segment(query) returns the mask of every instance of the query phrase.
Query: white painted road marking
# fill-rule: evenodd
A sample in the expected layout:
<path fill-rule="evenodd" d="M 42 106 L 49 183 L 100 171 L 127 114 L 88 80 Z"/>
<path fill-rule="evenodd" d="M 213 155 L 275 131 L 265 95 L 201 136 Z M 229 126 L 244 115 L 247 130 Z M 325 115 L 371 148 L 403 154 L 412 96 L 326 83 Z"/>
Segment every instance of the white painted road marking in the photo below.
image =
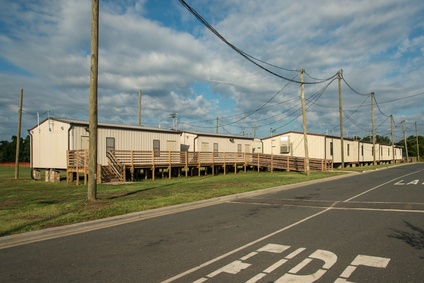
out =
<path fill-rule="evenodd" d="M 229 252 L 204 263 L 186 271 L 176 275 L 161 282 L 166 283 L 172 282 L 176 280 L 194 272 L 198 270 L 225 258 L 235 253 L 245 249 L 253 245 L 263 241 L 271 237 L 291 228 L 300 224 L 310 219 L 320 215 L 332 209 L 330 207 L 326 209 L 305 218 L 292 224 L 282 228 L 269 234 L 244 245 Z"/>
<path fill-rule="evenodd" d="M 344 202 L 348 202 L 363 195 L 375 190 L 376 189 L 388 184 L 389 184 L 399 179 L 410 175 L 415 174 L 422 171 L 423 170 L 418 170 L 420 171 L 417 171 L 410 173 L 404 175 L 393 179 L 387 182 L 383 183 L 368 190 L 359 194 L 348 199 L 343 201 Z"/>
<path fill-rule="evenodd" d="M 300 253 L 306 249 L 304 248 L 298 248 L 298 249 L 291 253 L 285 257 L 283 259 L 279 260 L 264 270 L 263 272 L 259 273 L 247 281 L 245 282 L 248 283 L 254 283 L 266 276 L 270 273 L 274 271 L 281 266 L 287 262 L 288 260 L 293 258 Z M 289 248 L 291 247 L 289 246 L 283 246 Z"/>
<path fill-rule="evenodd" d="M 407 183 L 404 182 L 404 180 L 401 180 L 395 183 L 394 185 L 398 185 L 396 186 L 402 185 L 400 186 L 405 185 L 424 185 L 424 182 L 420 184 L 420 180 L 418 179 L 411 181 Z"/>
<path fill-rule="evenodd" d="M 292 282 L 301 283 L 312 283 L 319 279 L 337 262 L 337 255 L 330 251 L 318 249 L 312 253 L 288 272 L 283 275 L 274 282 L 279 283 Z M 243 261 L 251 258 L 262 252 L 266 252 L 280 254 L 289 249 L 290 246 L 275 244 L 267 244 L 261 248 L 236 260 L 193 282 L 194 283 L 202 283 L 207 281 L 222 273 L 226 273 L 231 275 L 235 275 L 244 270 L 252 266 L 252 264 Z M 391 259 L 364 255 L 358 255 L 334 282 L 337 283 L 348 283 L 347 279 L 351 276 L 358 266 L 364 266 L 376 268 L 386 268 Z M 299 248 L 280 259 L 264 270 L 246 281 L 246 283 L 255 283 L 276 270 L 290 260 L 302 253 L 307 248 Z M 313 273 L 304 275 L 298 275 L 298 273 L 314 260 L 319 260 L 323 262 L 323 266 Z"/>
<path fill-rule="evenodd" d="M 313 282 L 317 280 L 322 277 L 328 269 L 329 269 L 335 264 L 337 260 L 337 256 L 333 253 L 329 251 L 323 250 L 317 250 L 296 266 L 277 280 L 275 281 L 276 283 L 289 282 L 301 282 L 305 283 L 309 282 Z M 295 275 L 314 259 L 316 259 L 324 261 L 324 265 L 314 273 L 307 275 Z"/>
<path fill-rule="evenodd" d="M 176 280 L 192 273 L 203 268 L 221 260 L 229 256 L 245 249 L 253 245 L 263 241 L 267 239 L 309 220 L 327 212 L 333 209 L 333 206 L 328 207 L 328 208 L 287 226 L 273 232 L 244 245 L 237 248 L 229 252 L 215 258 L 179 274 L 176 275 L 163 281 L 163 283 L 167 283 L 172 282 Z M 383 186 L 410 175 L 415 174 L 423 170 L 419 170 L 393 179 L 387 182 L 383 183 L 368 190 L 343 201 L 344 202 L 348 202 L 363 195 L 375 190 Z M 205 281 L 195 281 L 198 283 L 206 281 L 208 279 L 202 279 Z M 249 254 L 250 257 L 257 254 Z"/>
<path fill-rule="evenodd" d="M 346 280 L 352 275 L 352 274 L 356 269 L 359 265 L 377 268 L 386 268 L 390 260 L 391 259 L 385 258 L 368 256 L 364 255 L 358 255 L 352 262 L 342 273 L 339 278 L 334 282 L 337 283 L 342 283 L 351 282 Z"/>

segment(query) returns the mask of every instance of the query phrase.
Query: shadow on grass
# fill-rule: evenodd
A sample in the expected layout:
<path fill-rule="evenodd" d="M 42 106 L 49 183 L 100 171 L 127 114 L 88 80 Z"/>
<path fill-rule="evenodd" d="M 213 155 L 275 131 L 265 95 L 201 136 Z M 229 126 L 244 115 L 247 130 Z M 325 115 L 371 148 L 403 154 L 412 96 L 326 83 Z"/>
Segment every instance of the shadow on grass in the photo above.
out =
<path fill-rule="evenodd" d="M 0 237 L 7 236 L 19 233 L 23 233 L 37 230 L 41 230 L 39 228 L 33 229 L 29 231 L 24 231 L 22 230 L 26 227 L 31 227 L 35 226 L 40 225 L 42 226 L 41 229 L 49 228 L 50 227 L 61 226 L 63 225 L 59 225 L 43 226 L 43 224 L 46 225 L 50 224 L 48 222 L 55 219 L 59 218 L 62 216 L 66 215 L 68 213 L 61 213 L 56 215 L 55 215 L 48 218 L 44 218 L 39 220 L 23 224 L 4 231 L 0 231 Z"/>
<path fill-rule="evenodd" d="M 391 229 L 394 233 L 389 235 L 390 238 L 393 238 L 401 240 L 410 246 L 416 249 L 423 250 L 424 250 L 424 229 L 414 225 L 408 221 L 404 221 L 405 224 L 409 229 L 406 231 L 399 230 L 395 229 Z M 421 259 L 424 259 L 424 256 L 422 256 Z"/>
<path fill-rule="evenodd" d="M 157 186 L 139 189 L 117 195 L 111 196 L 104 199 L 106 199 L 110 200 L 115 199 L 122 198 L 144 192 L 153 190 L 158 189 L 175 186 L 175 183 L 170 183 L 166 184 L 160 184 Z M 194 183 L 200 181 L 198 180 L 203 180 L 208 179 L 213 177 L 212 175 L 208 175 L 206 176 L 201 176 L 201 179 L 191 179 L 187 178 L 183 181 L 178 183 L 181 184 Z"/>
<path fill-rule="evenodd" d="M 121 198 L 133 195 L 135 195 L 142 192 L 149 191 L 156 189 L 158 188 L 156 187 L 152 187 L 150 188 L 139 189 L 137 190 L 128 192 L 121 194 L 108 197 L 106 199 L 110 200 L 115 199 Z"/>

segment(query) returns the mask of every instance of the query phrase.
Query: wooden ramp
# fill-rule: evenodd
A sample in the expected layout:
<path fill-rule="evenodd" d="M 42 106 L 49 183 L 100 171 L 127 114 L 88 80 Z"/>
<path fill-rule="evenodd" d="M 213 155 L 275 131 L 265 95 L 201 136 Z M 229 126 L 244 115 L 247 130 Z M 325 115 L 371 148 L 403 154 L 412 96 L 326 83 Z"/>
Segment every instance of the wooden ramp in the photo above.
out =
<path fill-rule="evenodd" d="M 232 172 L 236 173 L 241 170 L 245 172 L 248 170 L 267 171 L 281 170 L 302 172 L 305 171 L 304 166 L 304 158 L 256 153 L 228 152 L 207 152 L 151 151 L 117 150 L 107 151 L 108 162 L 108 166 L 103 166 L 98 171 L 98 176 L 101 176 L 102 182 L 108 182 L 112 180 L 123 182 L 127 180 L 146 179 L 154 179 L 158 175 L 171 177 L 184 175 L 188 177 L 196 174 L 200 176 L 202 172 L 214 174 L 221 172 L 225 174 Z M 88 174 L 88 150 L 68 150 L 68 160 L 67 181 L 72 181 L 73 174 L 83 172 L 85 176 Z M 331 160 L 314 159 L 309 159 L 310 171 L 323 171 L 332 170 L 333 165 Z M 84 178 L 84 184 L 86 181 L 86 176 Z"/>

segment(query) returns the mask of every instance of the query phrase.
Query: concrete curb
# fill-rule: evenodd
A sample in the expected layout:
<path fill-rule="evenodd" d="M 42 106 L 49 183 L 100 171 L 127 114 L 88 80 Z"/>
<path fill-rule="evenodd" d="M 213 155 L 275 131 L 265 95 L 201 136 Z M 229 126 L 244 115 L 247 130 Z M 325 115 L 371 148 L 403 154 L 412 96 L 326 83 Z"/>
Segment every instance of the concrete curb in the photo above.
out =
<path fill-rule="evenodd" d="M 348 174 L 310 181 L 258 190 L 209 199 L 188 203 L 137 212 L 96 220 L 79 223 L 64 226 L 49 228 L 15 235 L 0 237 L 0 249 L 3 249 L 26 244 L 52 239 L 92 231 L 120 225 L 128 223 L 162 216 L 180 212 L 192 210 L 244 198 L 259 196 L 265 194 L 291 189 L 307 185 L 339 179 L 351 176 L 355 172 L 349 172 L 352 174 Z"/>

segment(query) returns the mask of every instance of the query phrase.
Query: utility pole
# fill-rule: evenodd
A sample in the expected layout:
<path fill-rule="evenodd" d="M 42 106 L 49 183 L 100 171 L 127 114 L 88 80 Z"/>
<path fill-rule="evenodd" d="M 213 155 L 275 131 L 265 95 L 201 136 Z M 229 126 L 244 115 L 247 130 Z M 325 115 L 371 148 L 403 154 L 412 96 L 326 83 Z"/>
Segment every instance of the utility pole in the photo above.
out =
<path fill-rule="evenodd" d="M 409 160 L 408 151 L 407 142 L 406 135 L 405 131 L 404 124 L 405 121 L 402 121 L 402 129 L 404 138 L 404 142 L 406 154 L 406 161 L 408 164 Z"/>
<path fill-rule="evenodd" d="M 304 90 L 304 70 L 302 69 L 300 70 L 301 90 L 301 96 L 302 112 L 303 122 L 304 142 L 304 148 L 305 154 L 304 167 L 305 173 L 309 176 L 310 174 L 308 146 L 307 132 L 306 115 L 305 103 Z"/>
<path fill-rule="evenodd" d="M 217 117 L 216 120 L 216 134 L 218 134 L 219 121 L 219 117 Z"/>
<path fill-rule="evenodd" d="M 417 155 L 417 162 L 421 161 L 420 160 L 419 147 L 419 140 L 418 133 L 417 122 L 415 122 L 416 138 Z"/>
<path fill-rule="evenodd" d="M 15 179 L 19 179 L 19 158 L 20 148 L 21 128 L 22 113 L 23 97 L 23 89 L 21 89 L 20 92 L 20 104 L 18 112 L 18 126 L 16 142 L 16 146 L 15 165 Z"/>
<path fill-rule="evenodd" d="M 138 108 L 138 125 L 141 126 L 141 101 L 142 95 L 142 91 L 140 88 L 139 93 Z"/>
<path fill-rule="evenodd" d="M 340 125 L 340 129 L 341 149 L 341 166 L 342 170 L 345 166 L 344 165 L 344 144 L 343 125 L 343 121 L 342 94 L 341 82 L 342 70 L 339 70 L 338 75 L 338 81 L 339 101 L 339 107 Z"/>
<path fill-rule="evenodd" d="M 395 162 L 395 154 L 394 139 L 393 121 L 393 115 L 390 115 L 391 123 L 391 133 L 392 147 L 392 151 L 393 165 Z"/>
<path fill-rule="evenodd" d="M 253 127 L 254 129 L 254 139 L 256 139 L 256 125 L 255 123 Z"/>
<path fill-rule="evenodd" d="M 372 149 L 373 161 L 373 165 L 376 165 L 376 154 L 375 150 L 376 142 L 375 131 L 374 116 L 374 92 L 372 92 L 371 95 L 371 106 L 372 124 L 372 137 L 373 145 Z"/>
<path fill-rule="evenodd" d="M 89 153 L 88 176 L 88 200 L 95 201 L 97 193 L 97 135 L 98 113 L 98 104 L 97 100 L 98 84 L 98 43 L 99 35 L 98 37 L 99 27 L 99 0 L 92 0 L 92 11 L 91 34 L 91 49 L 90 72 L 90 84 L 89 107 Z"/>

